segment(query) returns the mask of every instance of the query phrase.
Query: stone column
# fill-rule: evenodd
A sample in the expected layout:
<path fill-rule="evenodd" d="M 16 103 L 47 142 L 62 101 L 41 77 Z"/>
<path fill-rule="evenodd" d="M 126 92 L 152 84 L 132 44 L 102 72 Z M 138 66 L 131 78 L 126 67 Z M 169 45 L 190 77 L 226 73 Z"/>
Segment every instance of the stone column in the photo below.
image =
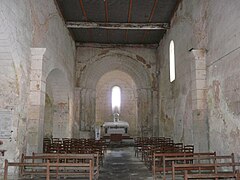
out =
<path fill-rule="evenodd" d="M 80 125 L 81 121 L 80 123 L 80 110 L 81 100 L 80 102 L 81 98 L 81 89 L 77 87 L 75 88 L 74 99 L 74 122 L 73 133 L 73 137 L 79 137 Z M 77 126 L 77 127 L 75 126 L 76 124 Z"/>
<path fill-rule="evenodd" d="M 193 128 L 193 132 L 195 151 L 198 152 L 203 151 L 201 152 L 207 151 L 209 150 L 209 146 L 208 144 L 209 138 L 207 114 L 206 92 L 206 50 L 204 49 L 195 49 L 191 50 L 193 57 L 194 57 L 191 64 L 191 80 L 192 88 L 191 86 L 192 94 L 192 106 Z"/>
<path fill-rule="evenodd" d="M 159 108 L 159 104 L 158 106 L 159 100 L 159 98 L 158 91 L 154 91 L 153 89 L 152 100 L 152 106 L 153 122 L 153 136 L 157 136 L 155 137 L 159 136 L 159 110 L 158 112 Z"/>
<path fill-rule="evenodd" d="M 27 153 L 29 154 L 33 152 L 42 152 L 43 141 L 44 119 L 45 94 L 46 82 L 46 74 L 44 71 L 45 64 L 43 56 L 46 50 L 45 48 L 31 48 L 31 64 L 30 85 L 30 89 L 28 115 L 28 122 L 27 129 L 28 133 L 27 140 Z"/>

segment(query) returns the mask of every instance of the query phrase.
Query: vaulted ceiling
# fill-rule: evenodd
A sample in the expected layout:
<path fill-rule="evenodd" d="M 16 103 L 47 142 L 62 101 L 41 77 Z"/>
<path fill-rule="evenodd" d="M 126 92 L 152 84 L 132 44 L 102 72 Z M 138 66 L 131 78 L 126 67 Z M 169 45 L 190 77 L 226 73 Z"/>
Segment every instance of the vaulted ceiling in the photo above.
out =
<path fill-rule="evenodd" d="M 170 29 L 170 21 L 180 1 L 181 0 L 56 0 L 58 6 L 68 28 L 77 44 L 88 43 L 115 44 L 156 44 L 160 41 L 167 29 Z"/>

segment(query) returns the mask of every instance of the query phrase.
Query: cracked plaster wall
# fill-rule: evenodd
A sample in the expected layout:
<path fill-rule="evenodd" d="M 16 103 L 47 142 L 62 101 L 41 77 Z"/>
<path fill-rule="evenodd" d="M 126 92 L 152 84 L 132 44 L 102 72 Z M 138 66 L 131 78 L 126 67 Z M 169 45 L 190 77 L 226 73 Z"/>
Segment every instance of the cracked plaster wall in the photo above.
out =
<path fill-rule="evenodd" d="M 207 72 L 208 80 L 207 78 L 208 88 L 207 96 L 208 106 L 209 129 L 210 139 L 210 149 L 214 151 L 218 151 L 221 153 L 228 153 L 233 152 L 237 155 L 238 161 L 240 154 L 239 150 L 240 142 L 240 120 L 239 122 L 240 114 L 240 71 L 240 24 L 238 23 L 240 16 L 239 10 L 240 6 L 240 2 L 236 0 L 228 1 L 221 0 L 217 2 L 215 1 L 209 1 L 209 7 L 208 26 L 207 30 L 208 38 L 207 48 L 209 51 L 207 54 Z"/>
<path fill-rule="evenodd" d="M 185 143 L 196 143 L 193 137 L 197 135 L 194 131 L 194 122 L 200 122 L 204 127 L 199 126 L 198 129 L 206 139 L 207 150 L 216 151 L 221 154 L 225 154 L 233 152 L 239 157 L 239 125 L 239 115 L 240 110 L 239 99 L 239 81 L 240 73 L 239 69 L 240 43 L 240 26 L 238 23 L 240 2 L 236 0 L 229 1 L 219 0 L 220 1 L 212 0 L 208 1 L 204 0 L 199 1 L 183 0 L 178 9 L 171 23 L 171 28 L 166 34 L 160 44 L 158 51 L 158 62 L 157 66 L 160 71 L 160 88 L 159 92 L 160 116 L 160 134 L 167 136 L 173 136 L 176 141 L 181 141 Z M 206 49 L 206 86 L 201 96 L 205 99 L 203 103 L 203 108 L 194 112 L 193 102 L 194 94 L 191 93 L 193 83 L 191 73 L 191 63 L 194 58 L 189 50 L 192 48 L 197 49 Z M 170 40 L 174 40 L 175 44 L 176 66 L 176 80 L 172 83 L 169 82 L 169 56 L 168 51 Z M 202 141 L 202 137 L 198 137 Z"/>
<path fill-rule="evenodd" d="M 78 116 L 81 125 L 80 129 L 90 131 L 94 127 L 96 116 L 96 86 L 99 80 L 105 74 L 117 70 L 127 74 L 132 78 L 137 88 L 137 119 L 137 135 L 156 135 L 158 128 L 152 124 L 154 124 L 154 120 L 158 119 L 158 114 L 157 110 L 153 112 L 153 100 L 157 96 L 152 92 L 156 91 L 157 85 L 156 76 L 155 72 L 156 68 L 155 64 L 156 58 L 156 49 L 138 48 L 104 48 L 78 47 L 77 52 L 76 77 L 78 90 L 76 93 L 80 95 L 79 110 L 76 112 L 79 112 Z M 106 108 L 104 111 L 108 111 Z M 89 129 L 83 129 L 87 127 Z"/>
<path fill-rule="evenodd" d="M 64 75 L 60 70 L 53 70 L 48 76 L 46 83 L 46 91 L 45 108 L 44 129 L 44 136 L 58 138 L 64 138 L 71 137 L 71 134 L 69 130 L 71 125 L 71 123 L 69 120 L 69 114 L 70 116 L 69 107 L 69 84 Z"/>
<path fill-rule="evenodd" d="M 161 135 L 173 137 L 176 142 L 182 142 L 186 144 L 190 144 L 194 143 L 193 132 L 193 127 L 192 96 L 191 87 L 192 83 L 191 74 L 191 64 L 193 57 L 189 51 L 192 48 L 198 48 L 203 41 L 197 32 L 203 33 L 204 27 L 201 26 L 202 16 L 204 16 L 205 10 L 204 5 L 199 1 L 192 1 L 186 0 L 181 3 L 171 22 L 171 29 L 167 31 L 164 37 L 161 41 L 158 50 L 158 62 L 157 66 L 160 72 L 159 89 L 159 97 L 160 127 L 159 131 Z M 170 83 L 169 72 L 169 45 L 171 40 L 174 40 L 175 47 L 176 80 Z"/>
<path fill-rule="evenodd" d="M 10 129 L 13 133 L 7 139 L 3 139 L 3 145 L 0 147 L 7 150 L 4 157 L 1 157 L 0 162 L 0 173 L 2 172 L 3 164 L 3 159 L 17 160 L 22 152 L 26 152 L 26 147 L 28 116 L 28 100 L 30 88 L 31 60 L 31 52 L 30 48 L 40 47 L 41 48 L 47 48 L 44 57 L 46 64 L 44 70 L 46 75 L 54 69 L 58 69 L 63 72 L 68 82 L 69 91 L 70 106 L 73 106 L 74 73 L 73 73 L 75 58 L 75 45 L 70 35 L 57 11 L 54 1 L 44 0 L 39 1 L 35 0 L 28 1 L 24 0 L 2 0 L 0 4 L 0 60 L 1 75 L 0 78 L 1 86 L 0 105 L 1 111 L 10 110 L 12 114 L 10 118 L 12 122 Z M 71 111 L 70 119 L 73 119 Z M 46 80 L 47 76 L 42 78 Z"/>

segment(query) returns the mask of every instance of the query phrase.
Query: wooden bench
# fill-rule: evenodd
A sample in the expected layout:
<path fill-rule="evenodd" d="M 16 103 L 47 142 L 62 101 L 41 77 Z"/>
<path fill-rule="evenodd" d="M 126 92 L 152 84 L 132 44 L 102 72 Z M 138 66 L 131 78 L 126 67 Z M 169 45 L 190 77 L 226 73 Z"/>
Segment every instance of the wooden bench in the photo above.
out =
<path fill-rule="evenodd" d="M 192 164 L 183 163 L 181 164 L 176 164 L 173 160 L 172 163 L 172 179 L 174 180 L 176 176 L 176 172 L 180 171 L 184 172 L 184 179 L 205 179 L 209 178 L 210 179 L 215 178 L 213 179 L 222 178 L 239 178 L 239 173 L 237 173 L 235 167 L 240 165 L 238 164 L 240 163 L 235 163 L 234 158 L 234 154 L 232 153 L 231 155 L 223 156 L 205 156 L 194 157 L 178 158 L 178 160 L 184 160 L 184 161 L 192 159 L 195 162 Z"/>
<path fill-rule="evenodd" d="M 98 179 L 99 174 L 98 155 L 92 154 L 35 154 L 32 156 L 28 156 L 22 155 L 21 162 L 17 163 L 8 162 L 6 159 L 5 163 L 4 176 L 4 180 L 7 180 L 8 172 L 8 166 L 19 166 L 20 176 L 24 176 L 28 175 L 32 176 L 37 175 L 45 175 L 47 180 L 52 176 L 57 178 L 60 176 L 70 176 L 85 177 L 89 177 L 90 180 L 94 179 Z"/>
<path fill-rule="evenodd" d="M 46 178 L 46 180 L 50 180 L 51 175 L 56 177 L 57 178 L 62 175 L 66 176 L 67 175 L 76 176 L 80 176 L 89 177 L 90 180 L 92 180 L 94 176 L 92 159 L 87 163 L 50 163 L 50 161 L 48 159 L 47 162 L 39 163 L 20 163 L 8 162 L 8 160 L 5 160 L 4 176 L 4 180 L 7 180 L 8 178 L 8 167 L 11 166 L 16 166 L 22 168 L 27 168 L 32 170 L 24 171 L 24 174 L 21 175 L 31 175 L 32 178 L 34 174 L 35 175 L 44 175 Z M 78 171 L 69 171 L 64 171 L 62 170 L 66 170 L 66 168 L 77 168 Z M 81 169 L 81 171 L 78 170 Z"/>
<path fill-rule="evenodd" d="M 61 154 L 43 153 L 33 153 L 32 156 L 22 156 L 22 160 L 23 162 L 27 160 L 28 158 L 28 160 L 32 159 L 32 161 L 39 159 L 44 160 L 42 161 L 49 159 L 51 163 L 52 162 L 60 162 L 58 163 L 67 162 L 73 162 L 71 161 L 77 162 L 75 161 L 82 162 L 87 162 L 91 160 L 92 160 L 93 164 L 93 170 L 97 177 L 99 176 L 99 172 L 100 164 L 99 154 L 98 153 L 92 154 Z"/>
<path fill-rule="evenodd" d="M 25 160 L 30 160 L 34 161 L 38 159 L 42 159 L 43 161 L 47 159 L 54 161 L 63 161 L 66 156 L 70 158 L 71 157 L 76 157 L 77 160 L 78 158 L 85 159 L 92 159 L 93 156 L 94 158 L 94 165 L 99 168 L 99 155 L 98 153 L 92 154 L 86 154 L 88 153 L 80 154 L 64 154 L 48 153 L 34 153 L 33 151 L 32 156 L 27 156 L 23 154 L 22 153 L 21 162 L 27 161 Z"/>
<path fill-rule="evenodd" d="M 68 138 L 64 138 L 60 139 L 56 138 L 52 139 L 46 138 L 44 140 L 44 153 L 52 153 L 71 154 L 93 154 L 98 153 L 101 164 L 103 164 L 104 156 L 104 154 L 106 150 L 106 141 L 102 140 L 88 139 L 82 139 Z"/>
<path fill-rule="evenodd" d="M 46 176 L 46 180 L 50 180 L 50 174 L 49 161 L 48 159 L 46 163 L 24 163 L 18 162 L 20 163 L 16 162 L 8 162 L 7 158 L 5 161 L 4 170 L 4 180 L 7 180 L 8 178 L 8 171 L 10 166 L 13 166 L 21 168 L 23 167 L 27 167 L 34 168 L 34 167 L 41 168 L 45 168 L 45 171 L 40 172 L 36 173 L 38 172 L 36 170 L 35 174 L 43 174 Z"/>
<path fill-rule="evenodd" d="M 139 157 L 139 155 L 140 153 L 142 158 L 143 158 L 143 154 L 142 153 L 145 146 L 149 146 L 151 144 L 145 139 L 141 139 L 143 140 L 138 140 L 140 141 L 136 142 L 135 147 L 135 157 Z"/>
<path fill-rule="evenodd" d="M 234 178 L 238 180 L 240 180 L 240 173 L 236 171 L 227 171 L 229 172 L 222 171 L 217 169 L 220 168 L 226 168 L 230 167 L 233 168 L 240 165 L 238 164 L 240 163 L 215 163 L 211 164 L 193 164 L 190 168 L 200 169 L 201 171 L 198 170 L 198 173 L 190 173 L 189 175 L 189 172 L 185 170 L 184 173 L 184 180 L 193 179 L 214 179 L 223 178 L 225 179 L 230 178 Z M 203 169 L 207 169 L 205 168 L 211 168 L 214 170 L 211 172 L 205 173 L 204 174 Z M 187 166 L 184 167 L 187 168 Z"/>
<path fill-rule="evenodd" d="M 172 171 L 172 162 L 178 163 L 182 163 L 186 162 L 190 164 L 191 163 L 193 163 L 193 159 L 197 159 L 203 157 L 215 157 L 217 153 L 213 152 L 199 153 L 181 152 L 177 152 L 175 153 L 155 153 L 153 157 L 153 163 L 152 168 L 153 178 L 156 179 L 157 173 L 158 172 L 163 173 L 163 179 L 166 179 L 166 173 L 170 171 Z"/>
<path fill-rule="evenodd" d="M 165 151 L 169 150 L 169 146 L 172 149 L 174 149 L 174 144 L 172 139 L 171 138 L 161 137 L 140 137 L 135 139 L 135 155 L 137 158 L 140 152 L 143 161 L 145 156 L 147 158 L 149 158 L 145 155 L 152 153 L 147 151 L 151 151 L 151 149 L 157 149 L 161 148 L 164 152 Z M 177 148 L 176 146 L 175 148 Z"/>
<path fill-rule="evenodd" d="M 153 146 L 149 146 L 147 149 L 143 149 L 142 155 L 143 153 L 143 159 L 148 168 L 151 169 L 153 164 L 154 157 L 154 154 L 165 153 L 185 153 L 183 143 L 168 143 L 163 146 L 159 146 L 157 145 Z M 188 150 L 187 153 L 193 153 L 193 150 L 192 152 Z"/>

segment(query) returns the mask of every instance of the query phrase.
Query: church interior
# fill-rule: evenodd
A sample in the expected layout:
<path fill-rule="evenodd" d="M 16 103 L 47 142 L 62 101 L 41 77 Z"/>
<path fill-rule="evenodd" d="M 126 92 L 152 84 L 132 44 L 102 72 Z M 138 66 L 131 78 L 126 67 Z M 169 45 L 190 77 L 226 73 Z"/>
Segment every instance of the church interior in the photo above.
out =
<path fill-rule="evenodd" d="M 149 179 L 240 179 L 240 59 L 240 10 L 240 1 L 236 0 L 34 0 L 0 0 L 0 149 L 0 179 L 56 179 L 60 178 L 71 179 L 130 180 Z"/>

